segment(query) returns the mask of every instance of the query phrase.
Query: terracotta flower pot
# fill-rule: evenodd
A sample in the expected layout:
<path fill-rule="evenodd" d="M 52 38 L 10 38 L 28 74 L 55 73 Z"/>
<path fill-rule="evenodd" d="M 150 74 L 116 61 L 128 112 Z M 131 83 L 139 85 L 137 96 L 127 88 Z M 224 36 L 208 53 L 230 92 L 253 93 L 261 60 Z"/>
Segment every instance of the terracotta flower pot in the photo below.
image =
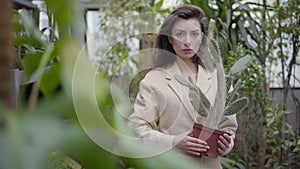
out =
<path fill-rule="evenodd" d="M 227 132 L 210 128 L 206 127 L 201 124 L 195 123 L 193 126 L 193 136 L 197 138 L 199 138 L 207 142 L 208 146 L 210 147 L 208 151 L 206 153 L 207 156 L 212 157 L 217 157 L 218 155 L 218 147 L 219 147 L 217 142 L 219 138 L 219 136 L 224 134 L 225 133 L 232 135 L 228 132 Z"/>

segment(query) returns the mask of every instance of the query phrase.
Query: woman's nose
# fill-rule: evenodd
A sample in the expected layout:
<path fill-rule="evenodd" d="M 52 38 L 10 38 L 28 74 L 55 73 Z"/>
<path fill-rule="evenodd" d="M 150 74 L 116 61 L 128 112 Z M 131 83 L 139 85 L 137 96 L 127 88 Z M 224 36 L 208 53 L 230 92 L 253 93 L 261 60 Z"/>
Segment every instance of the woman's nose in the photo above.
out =
<path fill-rule="evenodd" d="M 187 35 L 184 41 L 184 44 L 189 47 L 191 44 L 191 37 L 188 35 Z"/>
<path fill-rule="evenodd" d="M 191 45 L 191 39 L 190 35 L 187 35 L 185 38 L 184 43 L 189 46 Z"/>

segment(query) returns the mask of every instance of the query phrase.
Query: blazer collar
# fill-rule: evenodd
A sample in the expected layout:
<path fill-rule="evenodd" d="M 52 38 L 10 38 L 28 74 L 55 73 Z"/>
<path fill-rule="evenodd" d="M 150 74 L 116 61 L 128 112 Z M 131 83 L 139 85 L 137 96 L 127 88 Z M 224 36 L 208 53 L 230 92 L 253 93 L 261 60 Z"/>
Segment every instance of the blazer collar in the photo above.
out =
<path fill-rule="evenodd" d="M 177 80 L 173 78 L 175 74 L 181 75 L 183 77 L 187 80 L 190 75 L 195 83 L 196 81 L 196 84 L 201 90 L 204 94 L 207 94 L 212 88 L 212 74 L 215 72 L 211 72 L 205 69 L 200 65 L 198 65 L 198 69 L 197 80 L 192 75 L 192 73 L 188 66 L 185 64 L 183 60 L 177 57 L 177 58 L 174 64 L 164 70 L 167 72 L 166 79 L 168 79 L 172 81 Z"/>
<path fill-rule="evenodd" d="M 191 103 L 190 104 L 189 93 L 189 88 L 178 83 L 174 76 L 176 74 L 180 75 L 186 79 L 193 74 L 191 72 L 190 70 L 180 58 L 177 58 L 176 62 L 168 68 L 164 69 L 167 73 L 165 78 L 168 82 L 168 85 L 176 95 L 182 104 L 184 108 L 190 115 L 194 121 L 196 121 L 198 114 L 194 109 Z M 201 90 L 205 94 L 210 91 L 212 87 L 211 80 L 211 76 L 203 67 L 199 65 L 198 68 L 197 85 Z M 211 102 L 213 101 L 209 99 Z"/>

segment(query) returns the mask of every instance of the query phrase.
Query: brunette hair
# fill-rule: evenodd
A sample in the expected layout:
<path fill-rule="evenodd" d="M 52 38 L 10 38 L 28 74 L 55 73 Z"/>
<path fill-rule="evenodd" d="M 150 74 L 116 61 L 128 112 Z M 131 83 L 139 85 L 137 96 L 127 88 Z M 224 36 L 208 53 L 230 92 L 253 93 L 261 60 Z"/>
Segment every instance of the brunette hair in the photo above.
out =
<path fill-rule="evenodd" d="M 175 23 L 180 20 L 185 19 L 185 20 L 193 18 L 197 19 L 199 21 L 201 28 L 201 30 L 206 36 L 207 32 L 207 26 L 208 24 L 207 19 L 203 10 L 196 6 L 192 5 L 184 5 L 173 10 L 163 23 L 159 31 L 159 33 L 156 39 L 155 48 L 156 49 L 154 53 L 153 66 L 156 67 L 166 67 L 170 65 L 175 62 L 176 58 L 176 55 L 172 45 L 167 38 L 172 35 L 171 34 L 172 29 Z M 198 55 L 199 55 L 199 51 L 194 55 L 193 60 L 194 62 L 203 66 L 203 65 Z"/>

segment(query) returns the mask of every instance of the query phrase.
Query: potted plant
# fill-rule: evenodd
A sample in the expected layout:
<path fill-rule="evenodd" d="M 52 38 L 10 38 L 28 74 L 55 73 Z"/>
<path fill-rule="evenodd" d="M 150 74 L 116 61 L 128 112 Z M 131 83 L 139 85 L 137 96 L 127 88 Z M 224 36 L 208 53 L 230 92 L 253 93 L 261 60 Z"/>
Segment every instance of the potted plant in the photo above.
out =
<path fill-rule="evenodd" d="M 240 80 L 233 84 L 233 76 L 246 68 L 251 59 L 251 56 L 246 56 L 240 59 L 225 73 L 218 45 L 212 37 L 213 32 L 215 24 L 214 20 L 210 20 L 209 25 L 208 31 L 208 35 L 207 39 L 203 42 L 208 48 L 208 53 L 207 57 L 203 58 L 203 62 L 208 66 L 214 66 L 217 71 L 217 78 L 218 82 L 217 91 L 217 95 L 215 99 L 213 106 L 204 94 L 193 81 L 191 77 L 188 77 L 188 81 L 179 75 L 174 75 L 175 79 L 181 84 L 189 88 L 189 95 L 190 101 L 194 109 L 203 117 L 205 117 L 208 122 L 205 126 L 200 124 L 196 121 L 193 126 L 193 136 L 201 139 L 206 140 L 210 148 L 206 154 L 212 157 L 216 157 L 218 154 L 217 150 L 218 146 L 217 142 L 220 135 L 223 135 L 225 131 L 217 130 L 217 126 L 223 116 L 227 116 L 242 112 L 246 108 L 248 104 L 248 98 L 242 97 L 238 94 L 238 90 L 241 86 L 241 82 Z"/>

